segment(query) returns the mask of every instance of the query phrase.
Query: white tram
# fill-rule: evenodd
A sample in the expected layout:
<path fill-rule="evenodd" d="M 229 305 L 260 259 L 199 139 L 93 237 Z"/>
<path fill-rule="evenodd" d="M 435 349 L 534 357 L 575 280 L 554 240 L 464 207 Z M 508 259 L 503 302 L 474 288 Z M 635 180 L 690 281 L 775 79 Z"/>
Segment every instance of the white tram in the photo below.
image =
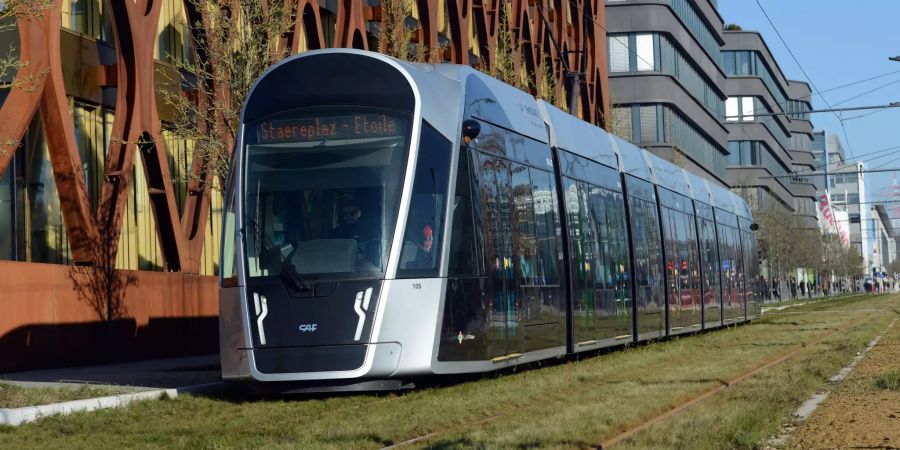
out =
<path fill-rule="evenodd" d="M 748 321 L 760 313 L 755 239 L 748 207 L 738 196 L 468 66 L 405 63 L 376 53 L 347 49 L 330 49 L 293 56 L 272 67 L 256 82 L 245 102 L 226 201 L 220 310 L 220 349 L 224 380 L 268 382 L 281 386 L 330 386 L 345 389 L 393 388 L 419 376 L 483 372 L 554 357 Z"/>

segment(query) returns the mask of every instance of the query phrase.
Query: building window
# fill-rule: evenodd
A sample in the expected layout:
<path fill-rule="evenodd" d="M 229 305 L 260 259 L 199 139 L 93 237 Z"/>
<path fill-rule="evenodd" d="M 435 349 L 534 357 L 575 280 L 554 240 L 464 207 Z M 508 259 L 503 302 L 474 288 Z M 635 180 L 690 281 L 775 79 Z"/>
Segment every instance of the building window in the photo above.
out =
<path fill-rule="evenodd" d="M 723 52 L 725 64 L 724 68 L 727 75 L 732 76 L 752 76 L 759 77 L 763 82 L 779 107 L 787 113 L 791 107 L 786 92 L 779 82 L 771 69 L 757 51 L 727 51 Z M 801 105 L 797 105 L 798 111 L 802 117 Z"/>
<path fill-rule="evenodd" d="M 641 143 L 656 143 L 661 141 L 658 134 L 657 113 L 657 105 L 646 105 L 639 107 L 640 129 Z"/>
<path fill-rule="evenodd" d="M 157 58 L 161 61 L 172 63 L 185 63 L 190 62 L 192 56 L 191 45 L 191 29 L 182 0 L 163 0 L 157 32 L 158 36 L 157 43 Z"/>
<path fill-rule="evenodd" d="M 320 8 L 320 21 L 321 21 L 324 43 L 323 42 L 325 48 L 330 48 L 334 47 L 336 24 L 336 15 L 326 8 Z"/>
<path fill-rule="evenodd" d="M 628 107 L 614 107 L 612 113 L 612 123 L 609 131 L 625 140 L 630 142 L 633 141 L 632 124 L 632 110 L 630 106 Z"/>
<path fill-rule="evenodd" d="M 721 45 L 716 35 L 711 28 L 694 7 L 693 1 L 689 0 L 667 0 L 678 17 L 679 17 L 716 64 L 720 64 L 721 55 L 720 50 Z"/>
<path fill-rule="evenodd" d="M 761 106 L 761 102 L 754 97 L 729 97 L 726 101 L 726 121 L 751 121 L 756 119 L 755 113 L 756 115 L 757 106 Z"/>
<path fill-rule="evenodd" d="M 639 34 L 635 36 L 636 48 L 636 65 L 637 71 L 651 71 L 655 70 L 654 45 L 654 34 Z"/>
<path fill-rule="evenodd" d="M 811 151 L 811 140 L 809 135 L 800 133 L 792 133 L 790 140 L 790 149 L 796 151 L 803 151 L 807 152 Z"/>
<path fill-rule="evenodd" d="M 36 117 L 28 129 L 12 161 L 0 181 L 0 259 L 59 264 L 71 264 L 71 256 L 69 243 L 49 154 L 40 119 Z M 143 270 L 160 270 L 164 267 L 140 154 L 135 156 L 132 180 L 122 221 L 116 265 L 120 269 Z M 78 151 L 82 165 L 81 171 L 93 212 L 97 211 L 104 181 L 105 159 L 110 142 L 114 113 L 102 107 L 72 100 L 70 105 Z M 218 269 L 219 237 L 221 233 L 222 198 L 215 186 L 210 192 L 210 213 L 201 259 L 200 274 L 213 275 Z M 164 146 L 170 161 L 177 201 L 183 206 L 186 182 L 189 177 L 192 145 L 175 139 Z"/>
<path fill-rule="evenodd" d="M 610 72 L 629 72 L 629 67 L 630 53 L 628 41 L 628 35 L 609 35 L 608 40 L 609 46 Z"/>
<path fill-rule="evenodd" d="M 62 26 L 71 31 L 96 39 L 102 39 L 109 40 L 112 36 L 105 36 L 110 21 L 107 13 L 108 9 L 105 1 L 97 0 L 63 0 L 61 4 Z"/>
<path fill-rule="evenodd" d="M 615 107 L 613 111 L 613 123 L 615 127 L 613 133 L 635 144 L 653 144 L 666 143 L 671 145 L 713 174 L 719 177 L 724 177 L 726 162 L 725 152 L 711 140 L 695 125 L 674 109 L 662 104 L 634 105 Z"/>
<path fill-rule="evenodd" d="M 658 71 L 673 76 L 691 96 L 707 108 L 712 115 L 721 120 L 724 110 L 724 104 L 722 96 L 715 86 L 695 65 L 689 56 L 667 34 L 632 34 L 609 35 L 608 40 L 610 73 Z"/>
<path fill-rule="evenodd" d="M 741 117 L 745 120 L 755 120 L 755 106 L 754 108 L 755 100 L 753 97 L 741 97 Z"/>
<path fill-rule="evenodd" d="M 773 175 L 785 175 L 791 172 L 788 167 L 777 158 L 767 144 L 761 141 L 754 141 L 744 140 L 742 141 L 729 141 L 729 149 L 728 162 L 729 166 L 756 166 L 765 168 Z"/>

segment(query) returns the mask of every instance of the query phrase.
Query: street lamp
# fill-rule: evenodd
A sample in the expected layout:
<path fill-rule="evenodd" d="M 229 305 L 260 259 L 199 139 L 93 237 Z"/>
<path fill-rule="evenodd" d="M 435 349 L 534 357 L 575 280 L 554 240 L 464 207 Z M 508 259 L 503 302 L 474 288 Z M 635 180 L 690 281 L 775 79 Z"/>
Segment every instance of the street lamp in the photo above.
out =
<path fill-rule="evenodd" d="M 891 61 L 900 62 L 900 56 L 896 56 L 892 57 L 889 57 L 890 62 Z"/>

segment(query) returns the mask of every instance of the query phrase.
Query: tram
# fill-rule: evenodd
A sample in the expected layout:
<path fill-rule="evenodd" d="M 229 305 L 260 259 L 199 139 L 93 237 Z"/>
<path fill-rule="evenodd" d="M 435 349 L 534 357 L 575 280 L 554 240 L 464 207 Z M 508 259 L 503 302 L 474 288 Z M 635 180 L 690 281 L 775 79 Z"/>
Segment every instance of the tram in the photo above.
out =
<path fill-rule="evenodd" d="M 271 67 L 252 87 L 243 107 L 226 200 L 221 257 L 220 345 L 223 380 L 363 389 L 400 387 L 407 380 L 433 375 L 486 372 L 545 359 L 749 321 L 760 314 L 755 229 L 748 206 L 736 195 L 527 94 L 464 65 L 406 63 L 377 53 L 348 49 L 329 49 L 298 54 Z"/>

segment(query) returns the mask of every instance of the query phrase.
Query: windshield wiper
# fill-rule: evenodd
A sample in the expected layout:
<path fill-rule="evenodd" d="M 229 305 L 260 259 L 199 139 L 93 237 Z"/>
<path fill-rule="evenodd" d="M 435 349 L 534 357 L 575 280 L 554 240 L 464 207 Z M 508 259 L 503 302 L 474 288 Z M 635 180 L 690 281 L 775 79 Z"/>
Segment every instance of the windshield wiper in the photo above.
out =
<path fill-rule="evenodd" d="M 310 286 L 296 271 L 294 265 L 285 259 L 280 263 L 281 271 L 281 277 L 286 286 L 291 287 L 300 292 L 306 292 L 310 290 Z"/>
<path fill-rule="evenodd" d="M 280 247 L 276 246 L 264 236 L 262 234 L 260 228 L 255 219 L 248 217 L 247 222 L 253 230 L 254 244 L 256 248 L 257 258 L 261 258 L 262 254 L 271 250 L 277 251 L 280 264 L 280 277 L 286 287 L 295 289 L 300 292 L 306 292 L 310 290 L 310 286 L 297 272 L 295 267 L 283 254 Z M 262 249 L 263 244 L 269 248 Z"/>

